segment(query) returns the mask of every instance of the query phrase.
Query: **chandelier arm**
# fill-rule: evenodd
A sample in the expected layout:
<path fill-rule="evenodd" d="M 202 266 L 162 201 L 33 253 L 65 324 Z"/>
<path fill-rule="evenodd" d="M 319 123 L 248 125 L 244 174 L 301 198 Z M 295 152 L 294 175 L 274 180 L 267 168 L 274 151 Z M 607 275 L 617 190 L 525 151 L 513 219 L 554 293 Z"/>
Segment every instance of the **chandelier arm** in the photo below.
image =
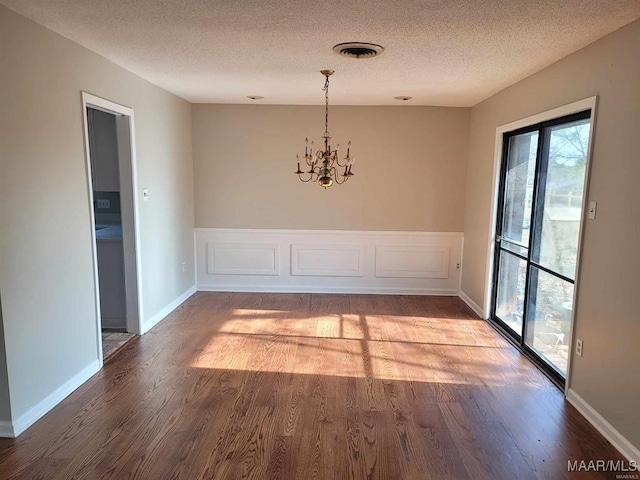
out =
<path fill-rule="evenodd" d="M 335 167 L 332 167 L 330 171 L 330 174 L 331 176 L 338 185 L 342 184 L 345 182 L 347 177 L 343 177 L 343 179 L 344 180 L 340 181 L 340 175 Z"/>
<path fill-rule="evenodd" d="M 338 157 L 336 157 L 336 164 L 340 167 L 344 167 L 348 165 L 350 161 L 350 159 L 348 159 L 346 163 L 343 164 L 340 162 Z"/>
<path fill-rule="evenodd" d="M 337 175 L 336 174 L 335 179 L 336 184 L 340 185 L 346 182 L 348 178 L 349 177 L 343 177 L 343 181 L 339 180 L 340 176 L 341 175 Z"/>
<path fill-rule="evenodd" d="M 312 181 L 314 182 L 317 181 L 320 176 L 320 171 L 319 167 L 314 167 L 313 170 L 308 171 L 303 173 L 309 174 L 309 178 L 307 180 L 303 180 L 300 173 L 299 175 L 298 173 L 299 179 L 305 183 Z"/>

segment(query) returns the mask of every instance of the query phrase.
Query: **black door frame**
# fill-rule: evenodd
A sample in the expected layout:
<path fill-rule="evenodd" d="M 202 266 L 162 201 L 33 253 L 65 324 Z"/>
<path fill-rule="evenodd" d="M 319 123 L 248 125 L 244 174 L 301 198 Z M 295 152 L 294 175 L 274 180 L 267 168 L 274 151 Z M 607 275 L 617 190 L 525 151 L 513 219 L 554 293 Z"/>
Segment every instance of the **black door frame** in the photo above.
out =
<path fill-rule="evenodd" d="M 489 320 L 493 323 L 555 383 L 563 389 L 566 384 L 566 378 L 534 350 L 526 344 L 527 317 L 529 304 L 529 291 L 532 267 L 570 283 L 575 286 L 576 279 L 572 279 L 546 268 L 532 259 L 534 249 L 537 245 L 536 238 L 541 230 L 542 214 L 544 206 L 548 160 L 549 136 L 546 132 L 551 127 L 586 119 L 590 119 L 590 129 L 593 129 L 592 109 L 588 108 L 577 112 L 502 133 L 502 148 L 500 164 L 493 251 L 493 271 Z M 510 138 L 520 135 L 538 131 L 538 142 L 536 153 L 532 204 L 530 222 L 530 233 L 527 245 L 518 245 L 527 249 L 526 256 L 500 246 L 503 241 L 517 245 L 517 242 L 510 241 L 501 237 L 503 223 L 505 194 L 507 171 L 510 148 Z M 526 262 L 522 327 L 522 332 L 516 332 L 496 315 L 500 257 L 502 250 Z M 589 158 L 584 179 L 585 185 L 584 198 L 587 194 Z M 569 345 L 569 356 L 570 358 L 572 344 L 570 340 Z M 592 136 L 591 131 L 589 139 L 591 143 Z"/>

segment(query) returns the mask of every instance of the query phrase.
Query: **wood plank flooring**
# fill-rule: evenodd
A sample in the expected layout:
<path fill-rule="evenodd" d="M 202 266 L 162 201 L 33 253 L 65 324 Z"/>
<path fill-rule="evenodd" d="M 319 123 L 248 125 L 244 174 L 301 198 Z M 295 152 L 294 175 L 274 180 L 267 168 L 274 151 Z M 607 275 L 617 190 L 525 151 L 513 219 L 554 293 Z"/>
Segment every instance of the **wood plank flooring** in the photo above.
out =
<path fill-rule="evenodd" d="M 317 479 L 435 479 L 512 479 L 613 478 L 604 474 L 567 472 L 567 460 L 622 459 L 612 446 L 565 401 L 560 391 L 485 322 L 477 319 L 459 299 L 452 297 L 282 294 L 197 293 L 145 336 L 133 339 L 106 364 L 102 370 L 16 440 L 0 439 L 0 479 Z"/>
<path fill-rule="evenodd" d="M 113 355 L 129 341 L 135 337 L 135 335 L 127 332 L 118 331 L 102 330 L 102 338 L 103 360 L 105 361 Z"/>

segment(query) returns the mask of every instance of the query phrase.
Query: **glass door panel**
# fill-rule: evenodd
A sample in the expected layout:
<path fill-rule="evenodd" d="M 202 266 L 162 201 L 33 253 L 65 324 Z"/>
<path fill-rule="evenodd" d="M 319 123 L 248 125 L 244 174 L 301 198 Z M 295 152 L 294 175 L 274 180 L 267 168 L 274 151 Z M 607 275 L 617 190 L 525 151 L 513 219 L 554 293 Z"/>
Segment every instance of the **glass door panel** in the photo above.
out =
<path fill-rule="evenodd" d="M 543 127 L 543 146 L 539 161 L 540 165 L 534 207 L 528 292 L 526 303 L 526 325 L 525 344 L 531 348 L 550 366 L 565 378 L 569 352 L 569 335 L 571 323 L 572 306 L 581 220 L 590 125 L 589 118 Z"/>
<path fill-rule="evenodd" d="M 587 152 L 590 126 L 589 119 L 574 122 L 551 127 L 545 132 L 548 137 L 548 154 L 542 158 L 545 181 L 540 183 L 539 204 L 536 209 L 535 225 L 539 230 L 532 252 L 532 260 L 552 271 L 571 279 L 575 278 L 578 242 L 579 238 Z"/>
<path fill-rule="evenodd" d="M 495 314 L 499 319 L 517 335 L 521 335 L 523 324 L 527 262 L 519 257 L 502 250 L 500 254 L 499 262 Z"/>
<path fill-rule="evenodd" d="M 516 337 L 522 337 L 523 326 L 527 263 L 529 253 L 530 229 L 538 138 L 538 132 L 527 132 L 509 138 L 508 148 L 503 175 L 503 192 L 500 228 L 497 238 L 498 252 L 497 256 L 498 260 L 496 278 L 496 297 L 494 303 L 494 315 Z"/>
<path fill-rule="evenodd" d="M 504 200 L 503 204 L 501 237 L 514 243 L 528 248 L 533 192 L 538 136 L 538 132 L 531 132 L 511 137 L 509 140 L 507 164 L 504 185 Z"/>
<path fill-rule="evenodd" d="M 569 282 L 535 267 L 531 267 L 529 285 L 525 342 L 552 367 L 565 377 L 567 366 L 574 285 Z"/>

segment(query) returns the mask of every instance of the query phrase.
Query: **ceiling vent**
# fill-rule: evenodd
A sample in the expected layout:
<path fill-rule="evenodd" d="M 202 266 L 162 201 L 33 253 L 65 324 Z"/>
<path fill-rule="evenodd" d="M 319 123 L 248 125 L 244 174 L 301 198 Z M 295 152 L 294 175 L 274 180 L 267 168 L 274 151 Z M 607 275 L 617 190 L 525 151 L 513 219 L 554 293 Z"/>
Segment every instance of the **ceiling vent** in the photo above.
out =
<path fill-rule="evenodd" d="M 363 59 L 372 58 L 381 55 L 385 49 L 381 46 L 376 44 L 356 42 L 349 42 L 336 45 L 332 48 L 334 52 L 342 56 L 350 58 Z"/>

